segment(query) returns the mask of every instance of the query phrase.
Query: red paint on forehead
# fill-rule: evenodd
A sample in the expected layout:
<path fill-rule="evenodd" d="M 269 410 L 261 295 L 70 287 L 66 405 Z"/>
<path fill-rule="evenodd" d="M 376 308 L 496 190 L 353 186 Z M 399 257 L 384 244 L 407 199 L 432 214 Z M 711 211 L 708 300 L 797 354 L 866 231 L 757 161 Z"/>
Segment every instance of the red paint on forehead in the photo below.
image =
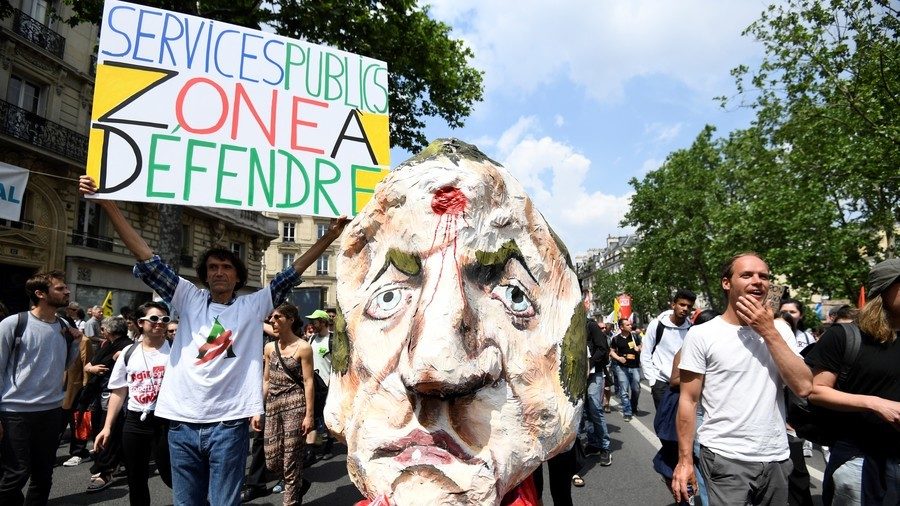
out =
<path fill-rule="evenodd" d="M 467 199 L 463 192 L 457 188 L 453 187 L 443 187 L 436 192 L 433 198 L 431 208 L 437 215 L 452 214 L 450 215 L 462 214 L 465 210 Z"/>

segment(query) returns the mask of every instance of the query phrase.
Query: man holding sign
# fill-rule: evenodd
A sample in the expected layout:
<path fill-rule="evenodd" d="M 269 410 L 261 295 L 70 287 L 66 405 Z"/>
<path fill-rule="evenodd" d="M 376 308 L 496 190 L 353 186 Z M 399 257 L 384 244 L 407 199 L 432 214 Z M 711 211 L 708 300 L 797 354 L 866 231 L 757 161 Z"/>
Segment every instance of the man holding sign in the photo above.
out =
<path fill-rule="evenodd" d="M 202 254 L 197 267 L 198 276 L 207 288 L 202 290 L 179 276 L 157 256 L 124 216 L 115 201 L 98 199 L 96 203 L 103 208 L 121 239 L 138 260 L 133 272 L 177 310 L 180 320 L 154 414 L 170 421 L 169 446 L 171 457 L 174 505 L 214 504 L 219 505 L 240 504 L 240 494 L 248 448 L 248 418 L 263 413 L 262 390 L 262 322 L 275 306 L 283 302 L 293 286 L 300 282 L 300 274 L 313 263 L 340 234 L 348 220 L 344 218 L 336 218 L 331 229 L 290 266 L 274 278 L 267 287 L 252 294 L 237 297 L 237 291 L 246 284 L 248 273 L 243 261 L 228 249 L 215 247 Z M 79 190 L 89 196 L 96 191 L 96 183 L 88 176 L 81 176 Z"/>

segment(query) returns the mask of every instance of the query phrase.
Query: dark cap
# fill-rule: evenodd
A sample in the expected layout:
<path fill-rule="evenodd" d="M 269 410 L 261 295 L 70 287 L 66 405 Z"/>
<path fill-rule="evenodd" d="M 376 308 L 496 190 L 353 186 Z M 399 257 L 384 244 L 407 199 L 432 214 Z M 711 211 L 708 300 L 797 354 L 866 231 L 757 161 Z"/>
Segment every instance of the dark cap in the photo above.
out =
<path fill-rule="evenodd" d="M 895 282 L 900 281 L 900 259 L 895 258 L 886 260 L 877 264 L 870 270 L 867 285 L 869 298 L 874 298 L 882 293 Z"/>

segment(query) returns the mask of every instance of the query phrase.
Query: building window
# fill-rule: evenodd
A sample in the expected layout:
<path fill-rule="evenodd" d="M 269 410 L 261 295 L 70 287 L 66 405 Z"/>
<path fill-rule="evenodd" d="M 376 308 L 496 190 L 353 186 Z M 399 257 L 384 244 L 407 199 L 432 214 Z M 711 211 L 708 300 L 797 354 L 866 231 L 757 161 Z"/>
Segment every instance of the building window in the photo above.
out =
<path fill-rule="evenodd" d="M 296 227 L 294 222 L 284 222 L 282 229 L 283 233 L 282 238 L 283 242 L 287 243 L 291 243 L 295 242 L 295 229 Z"/>
<path fill-rule="evenodd" d="M 185 224 L 183 223 L 181 227 L 181 239 L 180 266 L 190 268 L 194 267 L 194 259 L 192 254 L 193 250 L 193 242 L 191 234 L 191 228 L 189 224 Z"/>
<path fill-rule="evenodd" d="M 77 223 L 72 235 L 72 244 L 74 245 L 97 249 L 104 251 L 112 251 L 113 245 L 113 239 L 104 235 L 105 229 L 106 217 L 101 208 L 96 203 L 80 198 L 79 203 Z"/>
<path fill-rule="evenodd" d="M 45 25 L 46 26 L 51 26 L 53 19 L 51 13 L 54 2 L 48 2 L 45 0 L 23 0 L 21 10 L 32 18 Z"/>
<path fill-rule="evenodd" d="M 231 250 L 241 261 L 246 262 L 245 251 L 245 247 L 244 243 L 240 242 L 231 242 Z"/>
<path fill-rule="evenodd" d="M 317 262 L 316 271 L 316 275 L 328 275 L 328 270 L 329 254 L 323 254 L 318 258 Z"/>
<path fill-rule="evenodd" d="M 283 254 L 283 261 L 282 270 L 284 270 L 290 267 L 294 262 L 295 258 L 295 254 L 291 253 L 285 253 L 287 254 Z"/>
<path fill-rule="evenodd" d="M 318 223 L 317 226 L 317 238 L 320 239 L 327 233 L 330 227 L 329 224 L 325 223 Z"/>
<path fill-rule="evenodd" d="M 7 94 L 7 102 L 27 111 L 36 114 L 40 114 L 42 105 L 41 98 L 41 91 L 42 87 L 38 84 L 29 81 L 17 75 L 12 74 L 9 80 Z"/>

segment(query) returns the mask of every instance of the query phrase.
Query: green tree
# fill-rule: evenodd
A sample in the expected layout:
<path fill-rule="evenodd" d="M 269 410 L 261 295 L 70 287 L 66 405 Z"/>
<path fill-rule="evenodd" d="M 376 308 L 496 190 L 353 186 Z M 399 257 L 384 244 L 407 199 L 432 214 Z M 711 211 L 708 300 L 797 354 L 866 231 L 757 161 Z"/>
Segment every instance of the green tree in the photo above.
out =
<path fill-rule="evenodd" d="M 621 225 L 634 227 L 641 239 L 626 259 L 625 266 L 630 282 L 649 286 L 649 306 L 659 308 L 664 308 L 673 290 L 687 288 L 702 294 L 715 306 L 719 308 L 717 266 L 723 255 L 721 241 L 717 241 L 720 207 L 725 198 L 725 191 L 719 183 L 722 158 L 719 146 L 713 139 L 714 127 L 708 126 L 702 130 L 689 148 L 676 151 L 669 155 L 661 167 L 649 173 L 643 180 L 631 179 L 629 183 L 635 190 L 629 210 Z"/>
<path fill-rule="evenodd" d="M 467 64 L 474 54 L 463 42 L 452 38 L 450 26 L 428 17 L 428 8 L 419 6 L 415 0 L 393 0 L 383 1 L 361 0 L 319 1 L 275 0 L 273 10 L 274 24 L 279 34 L 337 47 L 344 50 L 386 61 L 389 69 L 389 91 L 392 144 L 414 152 L 427 146 L 424 118 L 438 116 L 454 129 L 463 126 L 463 121 L 471 112 L 472 105 L 483 98 L 482 73 Z"/>
<path fill-rule="evenodd" d="M 827 198 L 841 214 L 831 226 L 849 229 L 865 255 L 876 258 L 893 257 L 897 254 L 896 230 L 900 217 L 900 90 L 900 13 L 895 2 L 888 0 L 791 0 L 785 4 L 770 7 L 745 32 L 762 41 L 766 55 L 757 69 L 740 66 L 734 72 L 742 99 L 757 110 L 758 122 L 769 137 L 770 145 L 790 147 L 790 171 L 821 181 L 824 189 L 819 198 Z"/>
<path fill-rule="evenodd" d="M 603 270 L 598 270 L 594 275 L 592 286 L 592 294 L 595 300 L 600 302 L 596 309 L 603 315 L 608 315 L 613 309 L 613 303 L 614 297 L 623 291 L 624 286 L 621 275 L 617 273 L 613 273 Z"/>

